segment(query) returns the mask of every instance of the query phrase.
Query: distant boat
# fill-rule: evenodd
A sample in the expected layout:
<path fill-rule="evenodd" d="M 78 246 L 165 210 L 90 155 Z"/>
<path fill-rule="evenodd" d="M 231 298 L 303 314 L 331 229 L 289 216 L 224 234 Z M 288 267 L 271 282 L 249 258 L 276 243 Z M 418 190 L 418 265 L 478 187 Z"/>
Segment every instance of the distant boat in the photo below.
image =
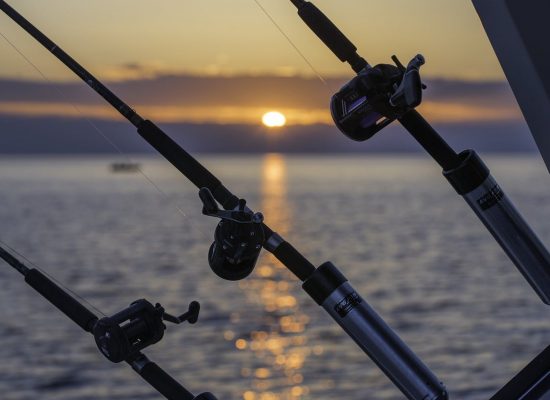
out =
<path fill-rule="evenodd" d="M 111 172 L 116 173 L 131 173 L 138 172 L 140 168 L 140 164 L 138 163 L 122 162 L 117 162 L 115 163 L 111 163 L 110 168 Z"/>

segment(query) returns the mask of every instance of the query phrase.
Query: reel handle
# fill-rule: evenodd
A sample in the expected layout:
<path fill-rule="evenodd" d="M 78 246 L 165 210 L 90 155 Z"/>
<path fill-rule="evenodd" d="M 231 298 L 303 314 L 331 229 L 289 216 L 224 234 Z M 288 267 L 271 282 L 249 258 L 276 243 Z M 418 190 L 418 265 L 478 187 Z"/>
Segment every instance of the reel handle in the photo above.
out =
<path fill-rule="evenodd" d="M 189 305 L 189 310 L 178 317 L 173 316 L 165 312 L 162 317 L 164 321 L 170 322 L 175 324 L 179 324 L 183 322 L 188 321 L 191 325 L 197 322 L 200 310 L 200 303 L 196 301 L 192 301 Z"/>
<path fill-rule="evenodd" d="M 402 80 L 389 100 L 390 105 L 397 108 L 408 109 L 413 109 L 422 103 L 422 90 L 426 88 L 421 81 L 419 69 L 425 62 L 424 57 L 420 54 L 419 54 L 411 60 L 404 72 Z M 392 56 L 392 58 L 396 63 L 398 68 L 402 70 L 403 66 L 399 61 L 396 56 Z"/>
<path fill-rule="evenodd" d="M 187 320 L 192 324 L 197 321 L 200 308 L 200 304 L 195 301 L 191 302 L 188 311 L 178 317 L 168 314 L 160 304 L 153 305 L 145 299 L 141 299 L 134 302 L 127 308 L 109 317 L 102 318 L 95 323 L 92 332 L 98 348 L 105 357 L 112 362 L 116 363 L 126 360 L 134 359 L 140 355 L 142 350 L 158 342 L 163 338 L 166 327 L 163 321 L 179 324 Z"/>

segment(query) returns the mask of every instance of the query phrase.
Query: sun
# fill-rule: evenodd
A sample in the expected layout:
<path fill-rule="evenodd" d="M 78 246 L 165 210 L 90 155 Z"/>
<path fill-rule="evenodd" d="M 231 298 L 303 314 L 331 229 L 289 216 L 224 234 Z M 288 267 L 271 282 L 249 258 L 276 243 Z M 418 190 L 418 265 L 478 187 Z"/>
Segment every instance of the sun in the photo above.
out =
<path fill-rule="evenodd" d="M 286 123 L 286 117 L 281 113 L 277 111 L 272 111 L 265 113 L 262 117 L 262 123 L 266 126 L 271 128 L 274 127 L 281 127 L 285 125 Z"/>

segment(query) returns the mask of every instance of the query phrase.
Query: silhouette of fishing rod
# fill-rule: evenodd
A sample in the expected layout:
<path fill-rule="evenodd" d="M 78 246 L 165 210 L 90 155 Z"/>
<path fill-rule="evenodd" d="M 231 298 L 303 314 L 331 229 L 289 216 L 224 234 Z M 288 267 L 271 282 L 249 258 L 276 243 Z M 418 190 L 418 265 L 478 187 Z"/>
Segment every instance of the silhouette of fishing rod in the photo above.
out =
<path fill-rule="evenodd" d="M 395 65 L 381 64 L 372 67 L 358 54 L 355 45 L 332 23 L 329 18 L 312 3 L 304 0 L 291 0 L 298 10 L 298 15 L 328 48 L 343 62 L 347 62 L 357 75 L 346 84 L 331 98 L 330 109 L 335 124 L 346 136 L 357 141 L 365 141 L 395 120 L 399 121 L 443 169 L 443 174 L 455 189 L 468 203 L 544 303 L 550 304 L 550 254 L 504 193 L 478 155 L 472 150 L 465 150 L 458 155 L 415 109 L 422 102 L 422 90 L 426 88 L 421 81 L 419 69 L 425 62 L 423 55 L 416 55 L 406 67 L 393 55 Z M 490 399 L 492 400 L 544 400 L 550 397 L 550 346 L 544 350 Z"/>
<path fill-rule="evenodd" d="M 395 65 L 379 64 L 373 67 L 357 53 L 357 48 L 313 3 L 303 0 L 291 0 L 298 10 L 299 16 L 327 47 L 343 62 L 347 62 L 357 75 L 346 84 L 332 97 L 330 105 L 331 113 L 336 126 L 348 137 L 357 141 L 365 141 L 397 119 L 413 137 L 443 169 L 443 174 L 459 195 L 463 197 L 544 303 L 550 304 L 550 255 L 548 251 L 491 175 L 488 168 L 474 150 L 469 149 L 457 154 L 447 143 L 415 109 L 422 102 L 422 90 L 427 87 L 422 84 L 419 69 L 425 62 L 423 55 L 417 55 L 405 67 L 396 56 L 392 56 Z"/>
<path fill-rule="evenodd" d="M 175 380 L 167 373 L 143 354 L 142 350 L 157 343 L 163 338 L 166 327 L 164 322 L 179 324 L 186 321 L 192 324 L 197 323 L 200 307 L 199 303 L 195 301 L 191 302 L 188 311 L 178 317 L 168 314 L 160 304 L 154 305 L 144 299 L 137 300 L 128 307 L 109 317 L 98 318 L 94 313 L 36 268 L 29 268 L 0 245 L 0 257 L 7 263 L 24 276 L 25 282 L 85 331 L 92 334 L 101 353 L 110 361 L 114 363 L 125 362 L 147 382 L 168 400 L 217 400 L 211 393 L 205 393 L 195 396 Z"/>
<path fill-rule="evenodd" d="M 62 62 L 136 127 L 138 134 L 159 152 L 199 189 L 199 195 L 203 203 L 203 214 L 220 218 L 208 256 L 209 265 L 215 273 L 224 279 L 233 280 L 243 279 L 252 272 L 262 248 L 270 252 L 303 282 L 302 288 L 328 313 L 410 400 L 443 400 L 448 397 L 445 387 L 426 365 L 420 360 L 364 299 L 360 297 L 341 272 L 329 261 L 317 268 L 289 243 L 265 224 L 261 213 L 254 212 L 246 206 L 246 201 L 234 195 L 209 171 L 151 121 L 144 119 L 39 30 L 4 1 L 0 0 L 0 9 Z"/>

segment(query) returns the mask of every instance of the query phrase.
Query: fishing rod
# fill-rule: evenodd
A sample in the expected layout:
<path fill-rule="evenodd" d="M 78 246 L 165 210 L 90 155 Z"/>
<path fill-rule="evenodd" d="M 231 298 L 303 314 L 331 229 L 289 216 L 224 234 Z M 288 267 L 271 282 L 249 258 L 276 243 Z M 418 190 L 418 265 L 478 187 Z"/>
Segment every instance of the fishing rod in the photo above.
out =
<path fill-rule="evenodd" d="M 154 305 L 144 299 L 137 300 L 128 307 L 109 317 L 99 318 L 80 302 L 36 268 L 29 268 L 0 245 L 0 257 L 22 275 L 26 283 L 86 332 L 91 333 L 100 352 L 110 361 L 114 363 L 125 362 L 147 382 L 168 400 L 217 400 L 214 396 L 208 392 L 195 396 L 175 380 L 159 366 L 142 353 L 144 349 L 158 342 L 163 338 L 166 327 L 164 322 L 179 324 L 186 321 L 192 324 L 197 323 L 200 307 L 199 303 L 195 301 L 191 302 L 188 311 L 178 317 L 168 314 L 160 304 Z"/>
<path fill-rule="evenodd" d="M 209 265 L 215 273 L 223 279 L 232 280 L 243 279 L 251 273 L 262 248 L 270 252 L 295 275 L 303 282 L 302 287 L 344 330 L 404 394 L 409 400 L 443 400 L 449 398 L 445 386 L 399 337 L 364 299 L 360 297 L 340 271 L 329 261 L 317 268 L 289 243 L 265 224 L 261 213 L 255 213 L 246 206 L 246 201 L 235 196 L 210 172 L 151 121 L 144 119 L 39 30 L 4 1 L 0 0 L 0 9 L 62 62 L 136 127 L 138 134 L 150 144 L 197 187 L 203 204 L 203 214 L 220 218 L 208 256 Z"/>
<path fill-rule="evenodd" d="M 332 96 L 330 106 L 332 117 L 339 130 L 352 140 L 365 141 L 394 121 L 398 121 L 443 169 L 443 174 L 458 194 L 463 197 L 544 303 L 550 305 L 550 255 L 548 251 L 491 175 L 489 169 L 474 150 L 469 149 L 457 154 L 438 133 L 415 109 L 422 102 L 422 90 L 426 88 L 421 81 L 419 69 L 426 62 L 420 53 L 405 66 L 393 55 L 395 65 L 380 64 L 373 67 L 357 53 L 357 48 L 313 3 L 303 0 L 291 0 L 301 18 L 318 37 L 342 62 L 347 62 L 357 75 Z"/>

